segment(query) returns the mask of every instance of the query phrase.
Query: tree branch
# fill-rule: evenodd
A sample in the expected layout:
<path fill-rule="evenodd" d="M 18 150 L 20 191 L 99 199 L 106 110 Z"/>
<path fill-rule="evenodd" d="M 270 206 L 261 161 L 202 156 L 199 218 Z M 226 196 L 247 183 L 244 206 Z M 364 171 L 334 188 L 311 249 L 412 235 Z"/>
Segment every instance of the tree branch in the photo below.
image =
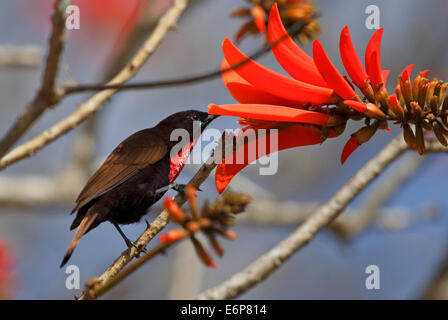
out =
<path fill-rule="evenodd" d="M 397 163 L 392 172 L 382 178 L 378 184 L 373 190 L 358 214 L 352 216 L 353 219 L 347 220 L 349 219 L 337 219 L 332 224 L 330 229 L 338 235 L 345 239 L 358 234 L 375 222 L 380 211 L 383 206 L 406 181 L 412 176 L 413 176 L 420 166 L 427 160 L 427 156 L 421 156 L 415 153 L 412 153 Z"/>
<path fill-rule="evenodd" d="M 45 146 L 76 127 L 91 116 L 102 107 L 102 104 L 120 90 L 117 89 L 109 89 L 98 92 L 87 101 L 79 106 L 78 110 L 55 125 L 29 141 L 16 148 L 0 159 L 0 170 L 20 160 L 31 156 Z M 187 6 L 189 0 L 176 0 L 173 5 L 161 18 L 157 26 L 152 33 L 129 63 L 107 84 L 110 85 L 120 85 L 132 78 L 157 48 L 169 30 L 175 27 L 176 23 Z M 0 143 L 0 156 L 2 155 L 1 151 L 7 152 L 8 148 L 2 148 Z M 17 137 L 17 133 L 14 133 L 13 137 Z M 7 141 L 11 141 L 8 137 Z"/>
<path fill-rule="evenodd" d="M 41 49 L 35 46 L 31 45 L 15 46 L 17 45 L 2 45 L 0 48 L 0 68 L 36 68 L 41 65 L 42 55 Z"/>
<path fill-rule="evenodd" d="M 58 0 L 55 4 L 55 10 L 52 19 L 52 30 L 49 42 L 49 49 L 41 87 L 36 96 L 27 108 L 19 117 L 3 138 L 0 141 L 0 157 L 3 157 L 6 153 L 23 135 L 34 122 L 50 107 L 56 104 L 60 98 L 56 88 L 56 78 L 65 41 L 65 26 L 66 8 L 71 4 L 72 0 Z"/>

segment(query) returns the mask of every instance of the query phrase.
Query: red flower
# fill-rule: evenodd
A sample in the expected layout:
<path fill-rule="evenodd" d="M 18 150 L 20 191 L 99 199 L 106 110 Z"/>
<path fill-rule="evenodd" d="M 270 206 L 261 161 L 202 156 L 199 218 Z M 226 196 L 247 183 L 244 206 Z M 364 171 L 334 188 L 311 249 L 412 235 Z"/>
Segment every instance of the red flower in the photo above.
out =
<path fill-rule="evenodd" d="M 270 133 L 239 148 L 233 155 L 227 156 L 217 168 L 215 181 L 219 193 L 224 190 L 232 178 L 249 163 L 269 153 L 294 147 L 321 143 L 326 137 L 335 137 L 343 132 L 347 119 L 366 119 L 366 126 L 354 133 L 343 150 L 341 160 L 343 164 L 352 152 L 372 137 L 378 129 L 388 129 L 387 120 L 405 121 L 405 113 L 404 104 L 412 94 L 410 75 L 413 65 L 406 68 L 401 75 L 402 85 L 399 85 L 397 96 L 389 94 L 384 86 L 390 71 L 381 69 L 380 48 L 383 29 L 377 30 L 370 39 L 365 52 L 365 70 L 356 52 L 347 27 L 342 30 L 340 40 L 340 53 L 344 67 L 353 82 L 365 96 L 365 100 L 361 99 L 347 79 L 335 68 L 319 41 L 315 40 L 313 46 L 313 57 L 308 56 L 288 35 L 281 21 L 277 5 L 274 4 L 270 13 L 267 34 L 273 52 L 278 62 L 292 78 L 280 74 L 269 69 L 250 59 L 235 47 L 229 39 L 225 39 L 223 43 L 224 60 L 222 64 L 223 70 L 235 65 L 233 70 L 224 73 L 222 77 L 224 83 L 231 94 L 240 104 L 218 105 L 213 104 L 209 105 L 209 114 L 236 116 L 240 117 L 239 123 L 246 126 L 243 130 L 251 129 L 278 129 L 278 149 L 259 152 L 255 158 L 245 159 L 245 163 L 237 164 L 231 160 L 248 152 L 252 145 L 263 139 L 267 142 L 270 138 Z M 423 119 L 414 117 L 412 121 L 420 121 Z M 406 101 L 400 103 L 396 96 Z M 427 74 L 421 73 L 419 80 Z M 441 92 L 439 88 L 432 92 Z M 330 104 L 336 106 L 329 109 Z"/>
<path fill-rule="evenodd" d="M 144 13 L 147 5 L 150 5 L 150 11 L 156 13 L 162 9 L 162 4 L 166 6 L 168 0 L 158 0 L 154 3 L 148 0 L 74 0 L 73 4 L 79 8 L 80 18 L 80 29 L 69 32 L 68 43 L 76 42 L 76 48 L 81 47 L 86 53 L 91 54 L 91 49 L 98 53 L 98 46 L 103 47 L 107 47 L 111 45 L 115 45 L 114 51 L 118 52 L 122 47 Z M 29 20 L 35 23 L 39 23 L 39 28 L 44 23 L 50 24 L 50 18 L 54 9 L 54 1 L 30 1 L 31 9 L 28 10 L 34 14 Z"/>
<path fill-rule="evenodd" d="M 314 19 L 317 10 L 309 0 L 276 0 L 275 2 L 278 6 L 281 17 L 286 26 L 289 27 L 299 22 L 305 22 L 306 24 L 296 37 L 300 42 L 304 43 L 318 35 L 320 31 L 320 25 L 318 21 Z M 232 12 L 232 17 L 246 18 L 248 19 L 239 29 L 235 37 L 235 41 L 237 44 L 244 38 L 249 35 L 263 35 L 263 39 L 265 40 L 267 14 L 272 6 L 273 0 L 246 0 L 252 6 L 239 8 Z"/>
<path fill-rule="evenodd" d="M 5 243 L 1 242 L 0 238 L 0 300 L 10 297 L 11 291 L 11 282 L 13 275 L 13 258 L 8 248 Z"/>

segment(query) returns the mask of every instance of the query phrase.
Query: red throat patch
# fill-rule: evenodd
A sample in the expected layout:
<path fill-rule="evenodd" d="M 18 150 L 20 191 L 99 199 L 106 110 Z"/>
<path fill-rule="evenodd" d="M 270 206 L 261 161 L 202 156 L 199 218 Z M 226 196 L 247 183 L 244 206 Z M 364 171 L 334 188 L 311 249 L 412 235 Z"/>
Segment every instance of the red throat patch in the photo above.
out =
<path fill-rule="evenodd" d="M 171 158 L 170 166 L 169 181 L 170 184 L 174 182 L 183 168 L 197 140 L 198 139 L 195 139 L 184 146 L 181 151 L 180 150 L 177 156 L 178 157 L 175 157 Z"/>

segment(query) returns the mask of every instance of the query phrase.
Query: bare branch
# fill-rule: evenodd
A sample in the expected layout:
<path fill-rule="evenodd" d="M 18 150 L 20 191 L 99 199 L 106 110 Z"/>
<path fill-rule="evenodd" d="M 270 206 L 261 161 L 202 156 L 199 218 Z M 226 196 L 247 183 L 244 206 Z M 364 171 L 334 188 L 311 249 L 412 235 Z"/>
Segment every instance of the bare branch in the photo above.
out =
<path fill-rule="evenodd" d="M 352 219 L 336 219 L 332 224 L 330 229 L 338 235 L 345 239 L 360 233 L 362 231 L 373 224 L 376 220 L 385 202 L 392 197 L 399 188 L 412 176 L 413 176 L 420 166 L 427 160 L 427 156 L 420 156 L 415 153 L 411 153 L 395 165 L 393 171 L 381 179 L 377 186 L 375 186 L 360 212 L 356 215 L 352 215 Z"/>
<path fill-rule="evenodd" d="M 45 146 L 76 127 L 91 116 L 102 107 L 103 103 L 116 93 L 118 89 L 101 90 L 87 101 L 79 106 L 78 110 L 55 125 L 29 141 L 14 149 L 0 160 L 0 170 L 20 160 L 31 156 Z M 136 54 L 132 59 L 108 84 L 113 85 L 117 85 L 122 84 L 134 76 L 156 49 L 164 38 L 168 31 L 175 27 L 178 20 L 188 4 L 188 0 L 176 0 L 171 8 L 163 15 L 155 29 Z M 0 143 L 0 156 L 2 149 Z"/>
<path fill-rule="evenodd" d="M 6 153 L 22 136 L 35 121 L 50 107 L 56 104 L 61 99 L 56 88 L 56 78 L 60 62 L 60 58 L 65 42 L 65 28 L 66 8 L 71 4 L 71 0 L 58 0 L 55 4 L 55 10 L 52 19 L 52 30 L 49 42 L 49 49 L 45 69 L 43 75 L 42 84 L 36 96 L 27 108 L 19 117 L 3 138 L 0 141 L 0 157 L 3 157 Z"/>
<path fill-rule="evenodd" d="M 42 61 L 42 54 L 41 49 L 35 46 L 31 45 L 25 45 L 21 46 L 13 45 L 2 45 L 0 48 L 0 68 L 35 68 L 39 67 Z"/>
<path fill-rule="evenodd" d="M 109 89 L 132 90 L 136 90 L 169 87 L 173 86 L 190 85 L 213 79 L 221 76 L 225 73 L 241 67 L 250 61 L 255 60 L 270 52 L 272 48 L 289 37 L 286 33 L 271 44 L 266 44 L 251 55 L 246 59 L 236 64 L 224 69 L 213 70 L 182 78 L 171 79 L 151 81 L 145 81 L 137 83 L 125 84 L 84 84 L 68 85 L 63 89 L 64 95 L 68 95 L 76 93 Z M 291 37 L 295 37 L 297 34 L 301 33 L 308 24 L 308 22 L 300 21 L 289 27 L 288 33 Z M 318 17 L 320 13 L 314 13 L 310 18 L 311 20 Z"/>

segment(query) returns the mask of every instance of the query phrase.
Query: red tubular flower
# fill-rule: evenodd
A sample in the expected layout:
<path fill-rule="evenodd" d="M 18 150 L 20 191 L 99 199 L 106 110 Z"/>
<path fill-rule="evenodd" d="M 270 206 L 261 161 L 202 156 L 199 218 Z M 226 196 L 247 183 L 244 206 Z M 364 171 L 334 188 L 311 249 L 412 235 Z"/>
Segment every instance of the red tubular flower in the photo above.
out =
<path fill-rule="evenodd" d="M 384 83 L 382 76 L 383 73 L 382 73 L 380 60 L 379 51 L 372 51 L 374 52 L 370 55 L 368 64 L 366 64 L 368 72 L 371 82 L 374 86 L 378 86 Z"/>
<path fill-rule="evenodd" d="M 164 205 L 168 212 L 171 219 L 176 222 L 180 224 L 181 224 L 185 221 L 186 217 L 185 215 L 175 201 L 174 201 L 168 197 L 164 197 Z"/>
<path fill-rule="evenodd" d="M 366 72 L 357 54 L 353 44 L 351 38 L 348 27 L 346 25 L 341 32 L 340 41 L 340 53 L 342 61 L 346 70 L 348 74 L 358 88 L 363 88 L 368 77 Z"/>
<path fill-rule="evenodd" d="M 326 88 L 320 87 L 292 79 L 271 70 L 257 63 L 249 58 L 234 46 L 230 39 L 226 38 L 223 43 L 223 49 L 224 55 L 228 63 L 233 66 L 238 66 L 235 71 L 241 77 L 259 90 L 266 92 L 272 95 L 281 97 L 296 102 L 298 106 L 309 104 L 323 105 L 333 102 L 333 90 Z"/>
<path fill-rule="evenodd" d="M 218 165 L 215 176 L 215 182 L 218 192 L 222 193 L 234 176 L 249 164 L 249 160 L 245 155 L 259 143 L 266 146 L 270 146 L 271 134 L 267 134 L 240 147 L 235 153 L 224 158 L 222 163 Z M 322 132 L 317 128 L 313 126 L 299 125 L 295 125 L 284 128 L 278 130 L 277 138 L 278 144 L 276 149 L 272 150 L 259 150 L 252 161 L 256 160 L 270 153 L 296 147 L 318 144 L 321 143 L 322 137 Z M 334 131 L 330 132 L 329 137 L 335 137 L 339 134 Z M 236 163 L 236 159 L 244 159 L 244 163 Z"/>
<path fill-rule="evenodd" d="M 360 145 L 355 137 L 351 137 L 345 145 L 342 152 L 341 157 L 341 164 L 344 164 L 345 162 L 348 158 Z"/>
<path fill-rule="evenodd" d="M 316 65 L 319 71 L 330 86 L 338 95 L 344 99 L 354 99 L 357 95 L 353 89 L 349 84 L 333 65 L 328 57 L 319 41 L 315 40 L 313 44 L 313 58 Z"/>
<path fill-rule="evenodd" d="M 251 13 L 254 18 L 254 21 L 256 26 L 260 32 L 260 33 L 265 34 L 266 32 L 266 27 L 265 23 L 266 19 L 266 12 L 259 6 L 255 6 L 251 8 Z"/>
<path fill-rule="evenodd" d="M 390 70 L 382 70 L 382 78 L 385 85 L 387 82 L 388 77 L 390 73 Z"/>
<path fill-rule="evenodd" d="M 381 68 L 380 48 L 383 29 L 379 29 L 372 35 L 365 52 L 365 69 L 357 53 L 351 39 L 348 27 L 343 28 L 340 38 L 340 54 L 345 68 L 350 78 L 363 94 L 362 100 L 347 79 L 336 69 L 318 40 L 313 43 L 313 57 L 308 56 L 288 35 L 281 21 L 277 4 L 274 4 L 269 16 L 267 35 L 274 54 L 279 63 L 292 78 L 277 73 L 249 59 L 227 39 L 223 43 L 224 60 L 222 69 L 234 68 L 223 75 L 224 84 L 232 95 L 241 104 L 209 105 L 209 113 L 214 114 L 240 117 L 239 124 L 244 125 L 241 135 L 249 129 L 255 129 L 256 138 L 242 145 L 232 155 L 226 155 L 222 163 L 218 165 L 215 177 L 215 181 L 218 191 L 222 192 L 234 176 L 251 162 L 270 153 L 290 148 L 321 143 L 325 138 L 338 136 L 345 128 L 346 121 L 350 119 L 359 120 L 364 118 L 366 125 L 353 134 L 344 147 L 341 157 L 342 164 L 362 144 L 368 141 L 379 130 L 389 130 L 388 121 L 395 121 L 401 124 L 405 131 L 405 140 L 410 146 L 418 145 L 420 151 L 424 152 L 423 130 L 437 129 L 436 136 L 442 144 L 447 144 L 444 134 L 448 136 L 448 98 L 443 97 L 448 86 L 437 80 L 429 81 L 425 78 L 427 71 L 422 72 L 411 82 L 410 76 L 414 65 L 409 65 L 402 73 L 396 88 L 396 95 L 390 95 L 385 85 L 390 72 Z M 261 129 L 277 129 L 278 145 L 269 148 L 274 132 L 261 135 Z M 418 137 L 411 138 L 409 122 L 419 128 Z M 256 154 L 249 157 L 248 151 L 258 150 Z M 258 146 L 266 146 L 262 151 Z M 240 161 L 244 163 L 236 163 L 235 159 Z M 322 108 L 331 105 L 335 107 Z"/>
<path fill-rule="evenodd" d="M 383 28 L 376 31 L 372 36 L 367 46 L 365 54 L 365 61 L 366 69 L 371 81 L 374 86 L 378 86 L 380 84 L 384 83 L 382 77 L 380 54 L 381 50 L 381 40 L 383 32 Z"/>
<path fill-rule="evenodd" d="M 10 298 L 11 294 L 11 283 L 13 276 L 13 258 L 7 246 L 0 240 L 0 300 Z"/>
<path fill-rule="evenodd" d="M 273 95 L 262 90 L 254 86 L 245 80 L 234 71 L 230 70 L 223 73 L 222 78 L 224 84 L 234 99 L 241 103 L 246 103 L 250 104 L 255 103 L 261 103 L 277 105 L 282 105 L 294 107 L 298 105 L 296 102 L 277 96 Z M 230 68 L 230 64 L 225 60 L 223 60 L 221 67 L 222 70 L 227 70 Z"/>
<path fill-rule="evenodd" d="M 403 70 L 401 75 L 403 80 L 410 80 L 410 76 L 414 67 L 414 64 L 412 64 L 408 66 Z"/>
<path fill-rule="evenodd" d="M 218 105 L 211 104 L 209 107 L 209 113 L 219 115 L 236 116 L 253 119 L 286 122 L 294 122 L 314 124 L 323 126 L 327 124 L 329 120 L 334 118 L 327 114 L 316 112 L 276 105 L 256 104 L 248 104 Z"/>
<path fill-rule="evenodd" d="M 314 63 L 313 59 L 304 52 L 292 39 L 288 34 L 282 23 L 277 4 L 276 2 L 272 8 L 269 16 L 268 33 L 268 39 L 272 47 L 272 50 L 277 60 L 286 72 L 291 75 L 294 79 L 318 86 L 323 87 L 329 87 L 322 77 Z"/>

